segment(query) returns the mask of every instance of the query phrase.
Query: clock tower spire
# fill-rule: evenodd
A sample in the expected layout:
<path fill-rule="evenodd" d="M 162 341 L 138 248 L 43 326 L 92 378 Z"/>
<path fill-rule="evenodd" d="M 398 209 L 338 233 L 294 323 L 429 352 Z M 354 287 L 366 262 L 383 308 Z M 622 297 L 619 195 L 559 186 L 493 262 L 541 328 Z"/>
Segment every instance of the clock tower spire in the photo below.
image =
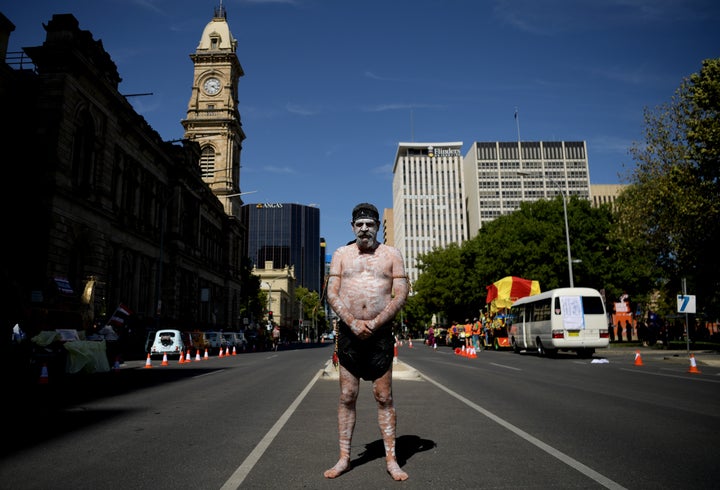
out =
<path fill-rule="evenodd" d="M 222 4 L 215 8 L 213 19 L 206 25 L 194 54 L 189 55 L 194 65 L 192 92 L 188 106 L 186 119 L 181 121 L 185 131 L 184 137 L 199 143 L 201 150 L 200 168 L 203 179 L 221 201 L 227 214 L 239 216 L 239 208 L 243 201 L 236 195 L 240 193 L 240 159 L 242 144 L 245 138 L 238 108 L 238 89 L 239 79 L 244 73 L 236 54 L 237 41 L 230 32 L 225 9 Z"/>

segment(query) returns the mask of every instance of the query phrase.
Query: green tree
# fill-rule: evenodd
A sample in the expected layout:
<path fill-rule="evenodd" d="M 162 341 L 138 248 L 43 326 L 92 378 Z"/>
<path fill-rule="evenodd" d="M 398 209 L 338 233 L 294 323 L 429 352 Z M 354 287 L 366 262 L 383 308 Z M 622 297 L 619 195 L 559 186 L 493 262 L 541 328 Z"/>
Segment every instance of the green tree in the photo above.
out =
<path fill-rule="evenodd" d="M 321 303 L 320 298 L 318 293 L 314 291 L 310 291 L 304 287 L 297 287 L 295 290 L 295 297 L 297 302 L 299 302 L 302 309 L 302 319 L 311 322 L 312 326 L 318 329 L 316 333 L 320 334 L 327 329 L 327 324 L 324 310 Z"/>
<path fill-rule="evenodd" d="M 684 79 L 671 101 L 652 110 L 645 109 L 645 142 L 634 144 L 630 151 L 636 165 L 629 175 L 630 186 L 616 201 L 619 214 L 618 238 L 634 249 L 642 248 L 653 257 L 656 270 L 655 286 L 661 293 L 661 304 L 674 305 L 673 296 L 681 292 L 681 279 L 687 278 L 688 293 L 698 295 L 698 309 L 711 319 L 717 319 L 720 313 L 720 256 L 716 251 L 720 238 L 720 102 L 720 59 L 703 60 L 701 71 Z"/>
<path fill-rule="evenodd" d="M 502 216 L 483 226 L 475 237 L 460 246 L 454 245 L 422 255 L 417 262 L 421 273 L 414 287 L 415 294 L 411 299 L 411 311 L 425 321 L 435 312 L 447 322 L 475 317 L 486 304 L 487 286 L 506 276 L 515 276 L 538 281 L 542 290 L 569 286 L 569 280 L 562 195 L 553 199 L 521 204 L 520 210 Z M 645 294 L 651 268 L 641 250 L 632 248 L 632 243 L 615 244 L 610 235 L 616 219 L 608 206 L 593 208 L 587 200 L 572 197 L 567 204 L 572 256 L 578 262 L 573 264 L 573 281 L 576 286 L 584 286 L 606 291 L 607 301 L 614 301 L 624 290 L 636 295 Z"/>

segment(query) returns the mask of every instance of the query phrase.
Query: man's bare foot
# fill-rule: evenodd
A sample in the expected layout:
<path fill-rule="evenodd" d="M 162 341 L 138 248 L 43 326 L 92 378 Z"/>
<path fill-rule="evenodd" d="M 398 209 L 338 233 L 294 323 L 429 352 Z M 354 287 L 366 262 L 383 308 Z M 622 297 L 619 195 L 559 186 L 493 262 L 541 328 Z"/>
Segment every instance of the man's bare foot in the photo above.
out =
<path fill-rule="evenodd" d="M 344 459 L 342 459 L 337 462 L 335 466 L 325 471 L 324 474 L 325 477 L 331 479 L 335 478 L 339 476 L 348 470 L 350 466 L 349 461 Z"/>
<path fill-rule="evenodd" d="M 387 463 L 387 471 L 395 481 L 404 481 L 408 479 L 409 475 L 400 468 L 397 462 L 393 461 Z"/>

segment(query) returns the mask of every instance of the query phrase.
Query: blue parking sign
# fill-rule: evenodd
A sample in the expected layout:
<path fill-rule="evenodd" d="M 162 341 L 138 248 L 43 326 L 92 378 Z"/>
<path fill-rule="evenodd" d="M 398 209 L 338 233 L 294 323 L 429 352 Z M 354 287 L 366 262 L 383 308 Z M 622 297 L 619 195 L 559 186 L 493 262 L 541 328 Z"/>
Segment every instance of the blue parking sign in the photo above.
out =
<path fill-rule="evenodd" d="M 677 313 L 687 313 L 696 314 L 696 297 L 693 295 L 677 295 Z"/>

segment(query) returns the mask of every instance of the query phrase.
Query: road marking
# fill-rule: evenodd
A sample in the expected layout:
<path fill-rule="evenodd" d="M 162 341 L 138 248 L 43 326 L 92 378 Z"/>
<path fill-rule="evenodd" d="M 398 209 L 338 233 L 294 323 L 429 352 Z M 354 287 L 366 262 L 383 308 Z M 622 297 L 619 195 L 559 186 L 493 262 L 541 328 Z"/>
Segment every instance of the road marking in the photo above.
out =
<path fill-rule="evenodd" d="M 519 371 L 523 370 L 514 366 L 512 366 L 495 363 L 489 363 L 492 365 L 503 368 Z"/>
<path fill-rule="evenodd" d="M 322 368 L 311 380 L 308 384 L 258 444 L 242 463 L 222 486 L 220 490 L 234 490 L 239 488 L 242 483 L 254 466 L 262 456 L 277 435 L 284 426 L 317 381 L 323 374 Z"/>
<path fill-rule="evenodd" d="M 505 420 L 499 417 L 464 397 L 456 393 L 417 370 L 421 377 L 478 412 L 537 447 L 548 454 L 554 457 L 608 489 L 619 490 L 627 490 L 625 487 L 560 451 L 545 443 Z"/>

